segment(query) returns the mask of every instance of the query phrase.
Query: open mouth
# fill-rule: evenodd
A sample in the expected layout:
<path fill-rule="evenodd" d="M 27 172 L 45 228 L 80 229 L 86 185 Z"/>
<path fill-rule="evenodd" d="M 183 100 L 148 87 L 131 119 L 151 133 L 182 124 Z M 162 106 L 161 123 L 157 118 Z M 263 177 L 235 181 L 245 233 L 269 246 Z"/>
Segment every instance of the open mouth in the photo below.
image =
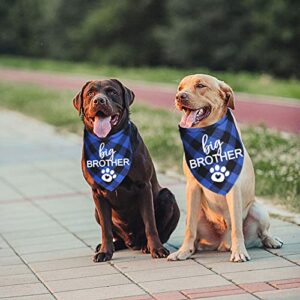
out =
<path fill-rule="evenodd" d="M 104 138 L 108 135 L 111 130 L 113 126 L 117 125 L 117 124 L 119 120 L 119 114 L 107 115 L 103 112 L 99 111 L 95 116 L 96 117 L 91 118 L 91 119 L 93 126 L 93 130 L 96 135 L 100 138 Z"/>
<path fill-rule="evenodd" d="M 196 125 L 205 119 L 210 115 L 211 111 L 211 107 L 209 106 L 205 106 L 201 108 L 197 109 L 192 109 L 188 107 L 182 106 L 181 108 L 184 112 L 184 113 L 180 122 L 180 127 L 185 128 L 190 128 Z"/>

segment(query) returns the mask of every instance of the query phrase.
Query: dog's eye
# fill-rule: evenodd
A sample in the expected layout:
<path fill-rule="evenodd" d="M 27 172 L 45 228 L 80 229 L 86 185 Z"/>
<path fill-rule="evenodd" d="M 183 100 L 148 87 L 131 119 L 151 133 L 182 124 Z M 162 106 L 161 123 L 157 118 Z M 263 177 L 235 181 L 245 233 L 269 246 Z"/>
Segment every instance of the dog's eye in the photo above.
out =
<path fill-rule="evenodd" d="M 95 95 L 95 91 L 89 91 L 88 94 L 89 97 L 93 97 Z"/>
<path fill-rule="evenodd" d="M 118 95 L 118 92 L 116 90 L 112 89 L 111 89 L 107 91 L 109 93 L 107 94 L 114 95 L 116 95 L 114 96 Z"/>
<path fill-rule="evenodd" d="M 196 86 L 196 88 L 202 88 L 207 87 L 201 83 L 198 83 Z"/>

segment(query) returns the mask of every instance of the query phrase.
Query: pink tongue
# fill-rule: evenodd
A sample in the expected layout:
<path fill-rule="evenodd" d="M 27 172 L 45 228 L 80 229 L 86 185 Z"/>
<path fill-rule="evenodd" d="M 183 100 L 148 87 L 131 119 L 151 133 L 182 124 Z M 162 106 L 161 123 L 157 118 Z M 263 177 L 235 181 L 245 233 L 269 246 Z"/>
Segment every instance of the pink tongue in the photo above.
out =
<path fill-rule="evenodd" d="M 184 128 L 188 128 L 192 127 L 193 124 L 196 118 L 197 110 L 193 111 L 187 112 L 186 111 L 183 115 L 179 125 L 180 125 L 180 127 Z"/>
<path fill-rule="evenodd" d="M 95 118 L 93 132 L 100 138 L 104 138 L 107 136 L 111 129 L 111 125 L 110 122 L 111 116 L 107 117 L 102 117 L 96 116 Z"/>

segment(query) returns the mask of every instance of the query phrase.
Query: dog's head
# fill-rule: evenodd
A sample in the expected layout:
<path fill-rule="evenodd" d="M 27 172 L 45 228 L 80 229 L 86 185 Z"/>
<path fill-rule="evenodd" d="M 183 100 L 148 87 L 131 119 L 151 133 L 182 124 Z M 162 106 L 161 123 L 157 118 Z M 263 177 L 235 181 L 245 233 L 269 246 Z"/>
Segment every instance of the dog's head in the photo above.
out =
<path fill-rule="evenodd" d="M 178 87 L 175 102 L 177 109 L 184 112 L 180 124 L 181 127 L 189 128 L 192 127 L 204 127 L 215 123 L 223 117 L 227 111 L 227 107 L 234 109 L 234 96 L 231 87 L 222 81 L 220 81 L 214 77 L 202 74 L 196 74 L 194 75 L 190 75 L 183 78 Z"/>
<path fill-rule="evenodd" d="M 100 138 L 104 138 L 110 134 L 114 133 L 123 128 L 124 125 L 128 122 L 129 116 L 129 107 L 132 103 L 134 99 L 134 93 L 119 81 L 115 79 L 109 79 L 111 80 L 94 81 L 90 81 L 86 83 L 78 94 L 74 97 L 73 102 L 74 106 L 79 112 L 83 119 L 86 129 L 95 134 Z"/>

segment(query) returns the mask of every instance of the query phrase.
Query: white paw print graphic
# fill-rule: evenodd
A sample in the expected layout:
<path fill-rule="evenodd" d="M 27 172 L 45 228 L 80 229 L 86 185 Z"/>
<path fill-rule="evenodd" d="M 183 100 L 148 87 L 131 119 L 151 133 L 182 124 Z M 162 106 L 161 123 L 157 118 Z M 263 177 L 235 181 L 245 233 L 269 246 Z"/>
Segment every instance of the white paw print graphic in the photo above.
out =
<path fill-rule="evenodd" d="M 118 176 L 116 175 L 114 170 L 110 170 L 109 168 L 105 168 L 107 169 L 102 169 L 101 173 L 104 174 L 101 177 L 102 180 L 108 183 L 109 183 Z"/>
<path fill-rule="evenodd" d="M 220 167 L 219 165 L 215 165 L 215 166 L 210 168 L 210 173 L 212 173 L 211 178 L 214 182 L 216 182 L 220 183 L 224 181 L 226 176 L 227 178 L 230 174 L 230 173 L 226 168 L 225 166 Z"/>

